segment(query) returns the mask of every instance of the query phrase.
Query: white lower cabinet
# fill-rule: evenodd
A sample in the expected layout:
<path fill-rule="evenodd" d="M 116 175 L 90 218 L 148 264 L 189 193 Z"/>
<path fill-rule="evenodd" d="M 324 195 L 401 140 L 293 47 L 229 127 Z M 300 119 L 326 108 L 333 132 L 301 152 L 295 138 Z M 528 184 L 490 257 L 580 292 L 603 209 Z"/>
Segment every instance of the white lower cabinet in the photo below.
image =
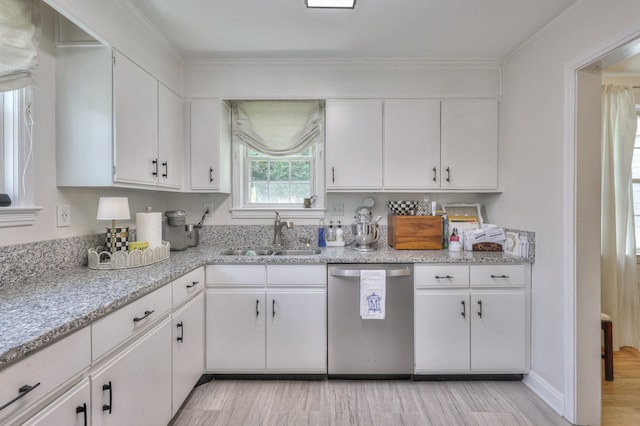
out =
<path fill-rule="evenodd" d="M 167 424 L 171 418 L 171 321 L 168 317 L 152 330 L 101 368 L 91 374 L 91 391 L 92 395 L 91 414 L 92 425 L 147 425 L 151 426 Z"/>
<path fill-rule="evenodd" d="M 471 371 L 504 371 L 523 372 L 525 367 L 526 330 L 525 311 L 525 291 L 521 290 L 495 290 L 471 291 L 471 298 L 472 317 L 471 326 Z"/>
<path fill-rule="evenodd" d="M 90 386 L 89 379 L 85 378 L 81 382 L 59 397 L 50 404 L 37 415 L 23 424 L 26 426 L 49 426 L 53 425 L 76 426 L 85 426 L 89 425 L 90 411 Z"/>
<path fill-rule="evenodd" d="M 172 325 L 172 410 L 171 416 L 174 416 L 204 371 L 204 297 L 201 293 L 179 310 L 173 314 Z"/>
<path fill-rule="evenodd" d="M 471 269 L 469 285 L 462 284 L 458 281 L 450 280 L 437 282 L 430 279 L 432 275 L 443 276 L 442 266 L 416 265 L 415 316 L 415 374 L 497 373 L 525 373 L 529 368 L 529 296 L 530 281 L 527 265 L 466 266 Z M 495 272 L 486 274 L 487 280 L 478 278 L 480 272 L 485 272 L 491 269 Z M 456 270 L 458 277 L 462 271 Z M 444 273 L 454 277 L 454 273 Z"/>
<path fill-rule="evenodd" d="M 326 265 L 213 265 L 207 267 L 206 276 L 207 283 L 206 304 L 206 371 L 213 373 L 296 373 L 305 374 L 326 373 Z"/>
<path fill-rule="evenodd" d="M 260 372 L 265 368 L 265 318 L 266 314 L 264 290 L 253 290 L 239 289 L 237 290 L 207 291 L 206 298 L 206 371 L 227 371 Z"/>
<path fill-rule="evenodd" d="M 269 291 L 267 305 L 270 312 L 267 317 L 266 368 L 271 371 L 286 372 L 303 372 L 322 371 L 326 370 L 326 292 L 322 289 L 300 289 L 294 290 L 278 289 Z"/>
<path fill-rule="evenodd" d="M 415 364 L 416 373 L 437 371 L 460 372 L 468 371 L 470 367 L 470 340 L 469 336 L 470 326 L 469 295 L 468 291 L 445 291 L 432 290 L 416 293 L 414 302 Z"/>

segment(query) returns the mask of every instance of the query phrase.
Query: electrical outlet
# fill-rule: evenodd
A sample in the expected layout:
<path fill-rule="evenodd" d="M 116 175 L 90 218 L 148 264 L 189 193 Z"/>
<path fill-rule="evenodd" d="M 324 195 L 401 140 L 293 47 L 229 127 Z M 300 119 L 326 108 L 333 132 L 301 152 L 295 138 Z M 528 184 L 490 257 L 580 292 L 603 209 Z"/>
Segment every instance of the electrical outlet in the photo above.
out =
<path fill-rule="evenodd" d="M 213 203 L 203 203 L 203 212 L 205 215 L 205 217 L 212 217 L 213 213 Z"/>
<path fill-rule="evenodd" d="M 71 209 L 70 205 L 58 205 L 57 208 L 57 227 L 67 227 L 71 226 Z"/>
<path fill-rule="evenodd" d="M 330 216 L 344 216 L 344 204 L 342 203 L 331 203 L 330 206 Z"/>

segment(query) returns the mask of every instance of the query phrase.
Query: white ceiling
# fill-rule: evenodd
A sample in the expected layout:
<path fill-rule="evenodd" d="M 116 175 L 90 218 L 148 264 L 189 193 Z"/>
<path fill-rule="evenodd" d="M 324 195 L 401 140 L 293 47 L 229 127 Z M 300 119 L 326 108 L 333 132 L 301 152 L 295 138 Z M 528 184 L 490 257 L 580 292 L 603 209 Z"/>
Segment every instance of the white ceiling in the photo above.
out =
<path fill-rule="evenodd" d="M 184 58 L 266 58 L 409 59 L 503 59 L 577 0 L 358 0 L 354 10 L 307 9 L 303 0 L 129 0 L 180 52 Z"/>

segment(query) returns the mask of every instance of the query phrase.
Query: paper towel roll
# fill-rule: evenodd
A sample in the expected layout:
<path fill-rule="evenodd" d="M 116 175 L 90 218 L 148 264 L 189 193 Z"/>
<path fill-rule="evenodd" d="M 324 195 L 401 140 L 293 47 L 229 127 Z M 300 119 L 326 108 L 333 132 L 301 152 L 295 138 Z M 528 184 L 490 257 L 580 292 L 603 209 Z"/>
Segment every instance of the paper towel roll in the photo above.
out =
<path fill-rule="evenodd" d="M 153 249 L 160 246 L 162 242 L 162 218 L 160 212 L 150 212 L 148 213 L 140 212 L 136 214 L 136 223 L 137 233 L 136 237 L 137 241 L 147 241 L 149 244 L 149 248 Z"/>

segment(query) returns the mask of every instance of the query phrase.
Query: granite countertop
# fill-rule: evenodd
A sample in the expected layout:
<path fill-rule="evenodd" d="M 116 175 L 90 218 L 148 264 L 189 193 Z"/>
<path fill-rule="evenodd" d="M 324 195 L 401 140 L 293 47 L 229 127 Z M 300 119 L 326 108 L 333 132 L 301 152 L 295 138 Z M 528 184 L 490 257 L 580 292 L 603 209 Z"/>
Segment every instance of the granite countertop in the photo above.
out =
<path fill-rule="evenodd" d="M 515 257 L 501 252 L 450 252 L 446 250 L 395 250 L 387 246 L 381 246 L 374 252 L 357 252 L 347 247 L 323 247 L 321 254 L 308 256 L 229 256 L 220 254 L 226 247 L 211 245 L 202 245 L 179 252 L 171 252 L 170 258 L 152 265 L 124 270 L 92 270 L 85 267 L 50 275 L 44 274 L 21 284 L 5 287 L 0 290 L 0 330 L 0 369 L 14 363 L 22 357 L 87 325 L 99 318 L 143 296 L 200 266 L 208 264 L 315 264 L 338 263 L 462 263 L 477 264 L 532 263 L 532 258 Z"/>

